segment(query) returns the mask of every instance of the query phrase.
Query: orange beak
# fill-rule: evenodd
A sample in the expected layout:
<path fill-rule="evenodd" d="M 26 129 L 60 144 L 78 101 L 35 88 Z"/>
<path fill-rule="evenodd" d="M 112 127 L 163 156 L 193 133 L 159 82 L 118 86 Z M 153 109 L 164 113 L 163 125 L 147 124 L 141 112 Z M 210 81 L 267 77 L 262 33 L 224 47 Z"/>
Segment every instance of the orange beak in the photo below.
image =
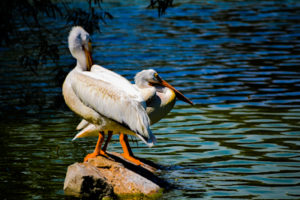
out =
<path fill-rule="evenodd" d="M 175 92 L 177 98 L 183 101 L 192 105 L 194 105 L 192 101 L 191 101 L 180 92 L 167 82 L 162 79 L 158 76 L 157 77 L 157 78 L 161 85 L 162 85 L 169 88 Z"/>
<path fill-rule="evenodd" d="M 83 48 L 84 50 L 87 62 L 87 71 L 90 71 L 91 67 L 93 64 L 92 55 L 91 57 L 91 52 L 85 48 Z M 91 48 L 90 45 L 91 46 L 89 42 L 89 48 L 90 50 Z"/>

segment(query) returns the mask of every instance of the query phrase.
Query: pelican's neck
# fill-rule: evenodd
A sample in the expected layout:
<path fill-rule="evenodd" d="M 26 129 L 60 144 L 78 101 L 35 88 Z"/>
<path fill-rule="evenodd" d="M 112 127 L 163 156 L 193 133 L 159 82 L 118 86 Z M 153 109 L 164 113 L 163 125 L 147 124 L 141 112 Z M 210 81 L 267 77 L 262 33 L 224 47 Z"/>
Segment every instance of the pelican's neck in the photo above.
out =
<path fill-rule="evenodd" d="M 163 106 L 175 103 L 176 99 L 176 95 L 174 91 L 171 89 L 167 87 L 162 87 L 158 86 L 157 88 L 156 86 L 156 92 L 157 90 L 156 94 L 160 97 L 161 101 L 161 105 Z"/>
<path fill-rule="evenodd" d="M 74 26 L 70 32 L 68 39 L 68 46 L 70 51 L 72 55 L 77 61 L 77 63 L 76 68 L 82 71 L 87 71 L 88 66 L 88 62 L 87 57 L 90 54 L 86 54 L 91 50 L 89 41 L 90 43 L 89 35 L 83 28 L 79 26 Z"/>
<path fill-rule="evenodd" d="M 77 58 L 77 63 L 75 68 L 79 71 L 87 71 L 88 70 L 86 64 L 82 62 L 80 62 Z"/>
<path fill-rule="evenodd" d="M 135 79 L 135 83 L 139 88 L 144 89 L 151 88 L 155 88 L 153 86 L 149 85 L 148 81 L 146 81 L 142 79 Z"/>
<path fill-rule="evenodd" d="M 86 55 L 82 47 L 77 47 L 75 48 L 71 48 L 70 51 L 72 55 L 76 60 L 77 61 L 76 68 L 79 70 L 84 71 L 88 71 L 87 65 L 88 63 Z"/>
<path fill-rule="evenodd" d="M 141 94 L 143 99 L 145 100 L 143 101 L 148 101 L 150 99 L 154 96 L 156 92 L 156 88 L 153 86 L 147 85 L 149 86 L 141 87 L 140 85 L 138 86 L 137 84 L 137 87 Z"/>

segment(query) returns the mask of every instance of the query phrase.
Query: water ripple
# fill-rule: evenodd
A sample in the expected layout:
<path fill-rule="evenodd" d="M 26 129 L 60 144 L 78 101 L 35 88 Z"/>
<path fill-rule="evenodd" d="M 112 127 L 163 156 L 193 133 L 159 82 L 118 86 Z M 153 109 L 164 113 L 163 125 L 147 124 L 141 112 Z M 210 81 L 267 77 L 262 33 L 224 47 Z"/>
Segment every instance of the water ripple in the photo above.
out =
<path fill-rule="evenodd" d="M 187 1 L 177 3 L 173 8 L 168 9 L 165 16 L 158 18 L 155 10 L 144 10 L 144 4 L 139 2 L 132 3 L 124 2 L 119 5 L 108 1 L 106 5 L 116 17 L 103 30 L 102 34 L 93 34 L 93 50 L 95 62 L 115 71 L 132 80 L 136 72 L 149 68 L 155 68 L 162 77 L 181 91 L 197 105 L 193 107 L 179 101 L 169 115 L 152 127 L 158 141 L 157 145 L 150 149 L 140 142 L 132 143 L 134 154 L 164 165 L 166 169 L 161 172 L 162 176 L 174 184 L 176 188 L 164 194 L 163 199 L 296 199 L 300 198 L 300 149 L 300 74 L 299 5 L 298 1 Z M 67 165 L 80 161 L 95 145 L 95 137 L 71 142 L 72 137 L 76 134 L 75 128 L 79 120 L 64 104 L 61 95 L 61 85 L 65 75 L 74 64 L 65 42 L 59 49 L 60 56 L 59 71 L 55 64 L 49 61 L 34 73 L 29 69 L 21 69 L 16 59 L 22 52 L 17 49 L 1 49 L 0 87 L 1 139 L 1 150 L 0 173 L 1 191 L 6 191 L 5 198 L 40 199 L 64 199 L 62 187 Z M 111 151 L 122 151 L 115 135 L 109 147 Z M 62 28 L 67 35 L 70 27 L 66 26 Z M 34 44 L 25 47 L 30 52 Z"/>

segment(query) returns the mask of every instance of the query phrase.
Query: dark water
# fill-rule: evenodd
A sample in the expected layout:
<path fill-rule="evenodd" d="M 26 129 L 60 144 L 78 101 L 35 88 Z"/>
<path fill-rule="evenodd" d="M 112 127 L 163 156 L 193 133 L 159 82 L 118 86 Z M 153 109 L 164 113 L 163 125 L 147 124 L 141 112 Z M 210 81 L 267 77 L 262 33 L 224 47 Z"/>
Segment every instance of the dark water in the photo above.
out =
<path fill-rule="evenodd" d="M 144 157 L 167 167 L 160 175 L 176 185 L 176 189 L 165 192 L 162 199 L 300 199 L 300 7 L 300 1 L 213 1 L 175 1 L 175 7 L 168 10 L 165 16 L 158 18 L 156 10 L 145 9 L 147 4 L 122 4 L 114 2 L 105 4 L 115 18 L 103 27 L 102 34 L 97 33 L 93 34 L 94 58 L 96 62 L 125 76 L 131 80 L 136 72 L 148 68 L 155 68 L 161 76 L 193 100 L 197 105 L 193 107 L 178 101 L 172 112 L 164 119 L 152 127 L 159 143 L 149 150 L 140 141 L 134 151 L 137 156 Z M 3 199 L 65 199 L 62 188 L 67 166 L 82 159 L 95 146 L 96 138 L 83 139 L 75 142 L 70 142 L 75 133 L 75 127 L 80 119 L 61 103 L 61 81 L 64 77 L 57 73 L 56 65 L 50 61 L 34 73 L 30 69 L 19 66 L 15 60 L 20 53 L 17 45 L 13 48 L 1 48 L 1 60 L 0 101 L 1 105 L 0 192 Z M 59 65 L 63 74 L 69 70 L 74 61 L 67 50 L 66 38 L 59 49 L 60 57 Z M 63 23 L 50 25 L 59 28 L 66 37 L 70 27 Z M 108 150 L 121 152 L 116 135 Z"/>

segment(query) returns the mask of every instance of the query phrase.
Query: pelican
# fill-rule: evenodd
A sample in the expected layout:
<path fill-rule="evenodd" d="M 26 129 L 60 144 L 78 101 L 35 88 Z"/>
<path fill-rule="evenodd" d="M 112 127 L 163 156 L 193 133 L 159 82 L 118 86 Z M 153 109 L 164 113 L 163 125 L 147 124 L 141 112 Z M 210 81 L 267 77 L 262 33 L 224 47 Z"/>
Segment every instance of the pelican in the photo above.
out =
<path fill-rule="evenodd" d="M 156 71 L 152 69 L 147 69 L 149 70 L 144 70 L 136 74 L 135 79 L 134 77 L 135 82 L 135 86 L 139 89 L 143 97 L 147 104 L 146 110 L 149 117 L 151 125 L 159 121 L 169 113 L 173 108 L 176 101 L 176 97 L 181 100 L 192 105 L 194 104 L 180 92 L 171 85 L 166 81 L 161 78 Z"/>
<path fill-rule="evenodd" d="M 75 68 L 68 74 L 63 84 L 63 95 L 66 103 L 71 110 L 92 125 L 97 126 L 98 134 L 98 140 L 94 152 L 88 155 L 83 159 L 86 161 L 91 158 L 101 155 L 108 156 L 101 148 L 105 136 L 104 133 L 109 131 L 115 133 L 120 133 L 120 141 L 124 152 L 123 157 L 140 166 L 140 161 L 134 158 L 127 140 L 127 135 L 134 135 L 138 137 L 150 147 L 155 143 L 156 139 L 150 129 L 150 121 L 146 111 L 146 103 L 143 98 L 141 92 L 135 87 L 125 78 L 113 72 L 98 65 L 93 65 L 91 53 L 91 40 L 89 35 L 82 27 L 76 26 L 69 32 L 68 43 L 69 49 L 72 55 L 77 61 Z"/>
<path fill-rule="evenodd" d="M 135 82 L 134 86 L 140 91 L 143 98 L 146 102 L 147 106 L 146 110 L 150 120 L 151 125 L 159 121 L 171 111 L 176 101 L 176 97 L 181 100 L 192 105 L 194 104 L 180 92 L 167 82 L 160 77 L 156 71 L 152 69 L 147 69 L 149 70 L 144 70 L 136 74 L 135 79 L 134 77 Z M 74 140 L 78 138 L 86 137 L 91 136 L 96 136 L 99 131 L 99 127 L 86 121 L 87 120 L 82 120 L 77 127 L 77 130 L 82 130 L 72 139 Z M 108 132 L 108 137 L 103 148 L 104 152 L 106 149 L 109 141 L 112 135 L 112 131 Z"/>

